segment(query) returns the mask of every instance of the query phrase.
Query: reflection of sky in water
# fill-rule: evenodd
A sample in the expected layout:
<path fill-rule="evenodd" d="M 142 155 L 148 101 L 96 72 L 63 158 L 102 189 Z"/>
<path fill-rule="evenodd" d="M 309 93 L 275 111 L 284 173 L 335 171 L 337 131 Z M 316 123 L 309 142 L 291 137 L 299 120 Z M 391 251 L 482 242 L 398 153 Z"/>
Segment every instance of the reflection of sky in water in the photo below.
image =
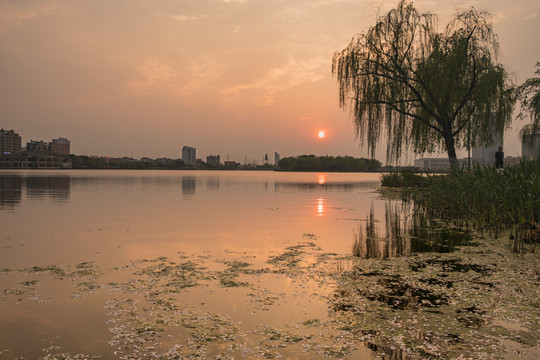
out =
<path fill-rule="evenodd" d="M 29 354 L 24 358 L 38 358 L 42 351 L 41 342 L 27 340 L 48 334 L 68 349 L 72 345 L 82 352 L 80 339 L 85 339 L 87 347 L 111 359 L 114 348 L 107 347 L 112 325 L 106 321 L 102 296 L 116 299 L 123 297 L 115 292 L 109 293 L 111 285 L 126 282 L 140 288 L 134 292 L 130 285 L 126 290 L 133 304 L 160 288 L 136 268 L 140 266 L 157 266 L 157 263 L 140 261 L 144 259 L 157 259 L 172 266 L 194 260 L 210 270 L 223 270 L 227 260 L 246 261 L 256 267 L 268 268 L 268 258 L 284 252 L 290 246 L 303 245 L 309 251 L 345 254 L 351 253 L 353 230 L 369 212 L 371 203 L 378 203 L 375 191 L 379 183 L 377 174 L 339 174 L 195 171 L 72 171 L 0 171 L 1 187 L 0 225 L 2 229 L 0 260 L 1 268 L 19 269 L 56 265 L 62 268 L 76 270 L 75 264 L 86 263 L 97 267 L 107 289 L 93 297 L 73 300 L 74 284 L 83 284 L 91 278 L 84 276 L 76 280 L 66 277 L 62 288 L 40 282 L 39 290 L 44 299 L 55 298 L 49 303 L 28 302 L 1 305 L 0 312 L 3 326 L 10 329 L 10 339 L 0 339 L 0 344 L 17 345 Z M 326 297 L 332 287 L 321 288 L 309 273 L 303 282 L 294 274 L 294 279 L 282 273 L 253 275 L 264 287 L 259 290 L 238 288 L 234 294 L 241 295 L 249 291 L 248 300 L 232 295 L 232 289 L 222 289 L 214 279 L 178 294 L 178 304 L 188 305 L 199 313 L 217 312 L 233 317 L 239 328 L 244 328 L 247 341 L 263 324 L 290 329 L 300 321 L 325 318 L 328 308 Z M 271 311 L 253 311 L 253 296 L 262 301 L 272 300 Z M 304 353 L 304 347 L 293 350 L 281 349 L 284 358 L 296 358 Z M 139 314 L 146 318 L 161 308 L 148 309 L 146 302 Z M 166 320 L 190 314 L 166 310 Z M 313 254 L 305 255 L 306 266 L 320 262 Z M 168 301 L 175 296 L 164 289 Z M 20 272 L 14 271 L 9 274 L 15 278 Z M 96 343 L 104 346 L 96 350 Z M 144 280 L 134 281 L 139 276 Z"/>
<path fill-rule="evenodd" d="M 349 253 L 352 245 L 354 224 L 365 218 L 373 202 L 378 203 L 375 191 L 379 183 L 379 174 L 351 173 L 305 173 L 222 171 L 70 171 L 0 171 L 2 182 L 1 211 L 10 211 L 9 222 L 4 215 L 0 220 L 1 225 L 12 246 L 16 243 L 26 243 L 14 255 L 7 251 L 0 254 L 0 261 L 30 263 L 45 254 L 52 259 L 60 260 L 73 257 L 88 261 L 88 257 L 113 260 L 120 258 L 129 259 L 145 257 L 165 251 L 220 249 L 230 251 L 269 251 L 281 247 L 284 241 L 301 241 L 302 233 L 316 234 L 320 245 L 327 251 Z"/>

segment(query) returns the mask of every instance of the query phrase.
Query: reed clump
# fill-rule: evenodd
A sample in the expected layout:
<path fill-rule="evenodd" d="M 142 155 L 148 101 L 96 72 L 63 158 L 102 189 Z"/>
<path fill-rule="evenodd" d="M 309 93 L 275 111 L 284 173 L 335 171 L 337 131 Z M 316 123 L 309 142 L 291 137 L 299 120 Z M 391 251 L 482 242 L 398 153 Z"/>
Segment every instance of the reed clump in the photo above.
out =
<path fill-rule="evenodd" d="M 426 185 L 426 178 L 422 175 L 415 172 L 414 170 L 405 168 L 398 172 L 389 173 L 381 175 L 381 185 L 387 187 L 395 187 L 406 188 L 422 186 Z"/>
<path fill-rule="evenodd" d="M 510 238 L 514 240 L 514 252 L 522 252 L 526 243 L 531 244 L 534 251 L 534 245 L 540 241 L 540 227 L 539 223 L 540 205 L 540 164 L 523 160 L 519 165 L 506 168 L 500 172 L 491 167 L 475 166 L 471 172 L 463 169 L 454 169 L 449 174 L 427 176 L 425 184 L 413 194 L 414 202 L 419 211 L 424 211 L 428 216 L 439 219 L 459 227 L 471 227 L 481 233 L 488 232 L 490 236 L 496 237 L 504 231 L 510 231 Z"/>

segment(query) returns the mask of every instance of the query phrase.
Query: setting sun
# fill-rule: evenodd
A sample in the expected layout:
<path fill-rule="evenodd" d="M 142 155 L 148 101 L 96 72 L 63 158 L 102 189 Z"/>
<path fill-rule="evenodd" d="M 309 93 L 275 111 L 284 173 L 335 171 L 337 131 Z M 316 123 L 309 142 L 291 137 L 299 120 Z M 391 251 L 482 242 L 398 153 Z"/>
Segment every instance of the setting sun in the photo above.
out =
<path fill-rule="evenodd" d="M 323 138 L 326 136 L 326 131 L 322 130 L 321 129 L 318 133 L 318 137 L 322 139 Z"/>

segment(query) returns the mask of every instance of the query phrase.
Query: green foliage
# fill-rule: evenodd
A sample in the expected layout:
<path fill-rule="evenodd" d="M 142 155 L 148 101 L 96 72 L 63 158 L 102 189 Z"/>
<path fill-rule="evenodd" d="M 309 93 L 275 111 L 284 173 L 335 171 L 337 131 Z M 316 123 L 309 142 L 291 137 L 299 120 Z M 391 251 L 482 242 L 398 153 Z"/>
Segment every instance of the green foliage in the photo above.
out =
<path fill-rule="evenodd" d="M 521 85 L 516 89 L 516 93 L 518 98 L 519 99 L 524 110 L 530 113 L 532 117 L 533 123 L 538 126 L 540 122 L 540 77 L 534 77 L 528 79 Z M 535 72 L 535 74 L 540 76 L 540 62 L 537 62 L 536 65 L 537 69 Z M 524 116 L 523 111 L 519 116 Z"/>
<path fill-rule="evenodd" d="M 383 174 L 381 178 L 381 185 L 388 187 L 415 187 L 424 185 L 426 182 L 426 178 L 410 169 L 403 169 L 399 172 Z"/>
<path fill-rule="evenodd" d="M 531 118 L 531 123 L 525 125 L 521 131 L 522 141 L 526 142 L 527 140 L 531 140 L 536 134 L 540 133 L 540 77 L 534 77 L 528 79 L 516 89 L 516 94 L 521 104 L 523 110 L 520 112 L 519 117 L 525 117 L 525 114 L 530 114 Z M 540 62 L 536 62 L 537 69 L 535 72 L 536 75 L 540 75 Z"/>
<path fill-rule="evenodd" d="M 480 231 L 488 231 L 496 236 L 506 230 L 510 230 L 515 241 L 514 246 L 515 251 L 522 250 L 524 241 L 529 240 L 538 241 L 540 233 L 539 225 L 540 207 L 540 167 L 537 163 L 524 161 L 514 168 L 506 168 L 501 174 L 491 167 L 475 167 L 473 172 L 454 171 L 447 175 L 433 176 L 428 177 L 426 185 L 419 191 L 415 193 L 415 202 L 419 208 L 423 208 L 429 216 L 457 223 L 467 224 Z"/>
<path fill-rule="evenodd" d="M 281 170 L 290 171 L 319 171 L 342 172 L 353 172 L 376 171 L 380 169 L 381 163 L 375 159 L 357 158 L 349 156 L 339 156 L 337 157 L 329 156 L 302 155 L 295 157 L 287 157 L 280 160 L 278 165 Z"/>
<path fill-rule="evenodd" d="M 496 62 L 497 40 L 488 14 L 472 9 L 459 13 L 448 24 L 443 32 L 438 32 L 435 26 L 436 20 L 434 14 L 420 14 L 411 3 L 400 1 L 397 7 L 378 19 L 375 25 L 366 32 L 356 36 L 345 49 L 334 54 L 332 71 L 338 79 L 340 103 L 342 107 L 351 106 L 357 134 L 363 144 L 366 140 L 372 155 L 381 136 L 387 134 L 387 156 L 389 160 L 398 159 L 403 152 L 411 148 L 418 154 L 436 150 L 446 150 L 452 163 L 457 164 L 456 149 L 464 147 L 470 134 L 473 141 L 479 136 L 481 142 L 486 144 L 491 142 L 495 132 L 500 132 L 510 123 L 513 104 L 513 98 L 504 67 Z"/>

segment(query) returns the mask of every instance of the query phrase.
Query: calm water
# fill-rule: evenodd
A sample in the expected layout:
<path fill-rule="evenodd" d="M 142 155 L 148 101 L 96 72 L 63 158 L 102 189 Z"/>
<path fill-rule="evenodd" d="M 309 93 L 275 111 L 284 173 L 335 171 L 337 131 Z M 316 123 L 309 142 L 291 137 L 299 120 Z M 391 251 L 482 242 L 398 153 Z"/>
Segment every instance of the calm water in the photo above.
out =
<path fill-rule="evenodd" d="M 2 171 L 0 175 L 0 224 L 2 228 L 2 251 L 0 261 L 3 267 L 21 267 L 62 262 L 103 261 L 115 262 L 163 255 L 171 251 L 233 250 L 238 251 L 269 251 L 281 248 L 284 242 L 300 239 L 304 232 L 318 236 L 318 244 L 328 252 L 349 253 L 357 220 L 365 220 L 372 206 L 378 212 L 384 210 L 384 205 L 375 192 L 379 184 L 379 174 L 247 172 L 79 171 Z"/>
<path fill-rule="evenodd" d="M 157 341 L 151 332 L 138 330 L 139 337 L 148 336 L 145 341 L 163 354 L 168 346 L 183 346 L 184 355 L 205 350 L 203 356 L 214 357 L 226 351 L 221 346 L 193 345 L 196 334 L 172 328 L 194 329 L 185 323 L 194 319 L 205 324 L 219 314 L 231 322 L 247 357 L 265 357 L 260 351 L 273 351 L 264 335 L 269 329 L 297 329 L 299 321 L 326 317 L 327 307 L 324 297 L 329 293 L 310 275 L 293 274 L 286 265 L 283 271 L 261 271 L 256 284 L 236 289 L 224 288 L 223 276 L 237 279 L 230 261 L 247 261 L 250 266 L 267 266 L 268 259 L 297 244 L 330 254 L 350 254 L 357 232 L 372 211 L 377 218 L 384 219 L 385 201 L 378 196 L 379 174 L 189 171 L 0 171 L 0 291 L 0 358 L 37 358 L 56 353 L 83 354 L 108 358 L 151 358 L 149 349 L 128 339 L 130 331 L 143 321 L 161 324 L 166 328 Z M 210 282 L 166 295 L 162 288 L 147 288 L 153 273 L 143 272 L 150 259 L 157 266 L 179 269 L 182 259 L 191 259 L 207 273 L 206 277 L 189 269 L 199 285 L 211 278 L 222 279 L 221 287 Z M 281 357 L 326 358 L 324 351 L 305 353 L 306 349 L 287 341 L 291 345 L 278 352 Z M 320 335 L 322 344 L 335 342 L 331 334 Z M 166 301 L 175 301 L 168 311 L 159 307 Z M 241 356 L 240 347 L 227 350 L 230 355 Z M 129 317 L 116 308 L 126 311 L 128 305 L 135 316 Z M 367 354 L 366 349 L 358 349 L 356 354 Z M 128 284 L 135 284 L 131 290 L 126 290 Z M 156 278 L 153 286 L 164 280 Z M 63 269 L 61 274 L 50 268 Z"/>

